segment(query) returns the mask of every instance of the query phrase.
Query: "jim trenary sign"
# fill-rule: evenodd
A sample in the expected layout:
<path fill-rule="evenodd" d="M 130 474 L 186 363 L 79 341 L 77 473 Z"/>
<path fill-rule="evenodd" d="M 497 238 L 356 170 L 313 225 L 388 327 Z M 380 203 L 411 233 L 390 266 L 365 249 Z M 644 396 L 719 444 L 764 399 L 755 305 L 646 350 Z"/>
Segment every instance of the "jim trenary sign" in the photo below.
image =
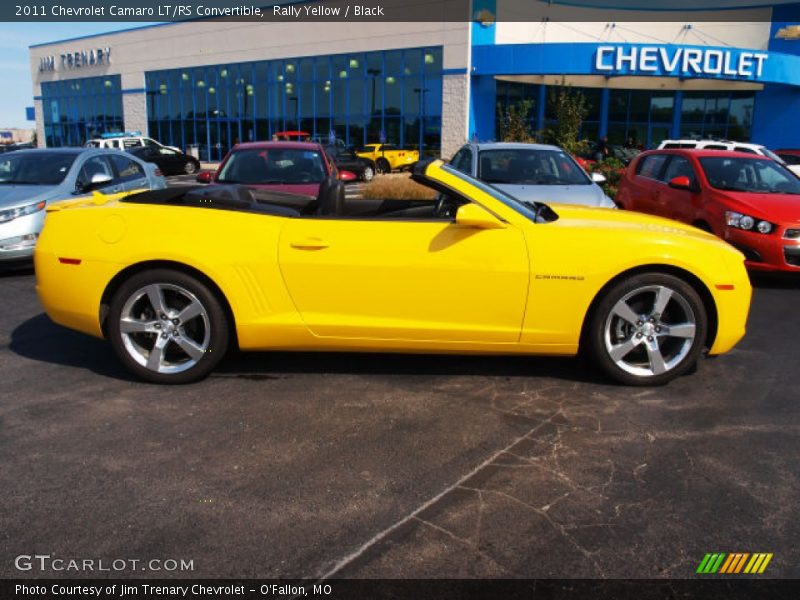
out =
<path fill-rule="evenodd" d="M 751 50 L 737 49 L 704 48 L 680 46 L 669 46 L 603 45 L 596 48 L 594 60 L 594 67 L 597 72 L 613 75 L 654 75 L 690 78 L 697 77 L 712 77 L 739 78 L 756 80 L 761 78 L 765 64 L 769 57 L 768 53 Z"/>

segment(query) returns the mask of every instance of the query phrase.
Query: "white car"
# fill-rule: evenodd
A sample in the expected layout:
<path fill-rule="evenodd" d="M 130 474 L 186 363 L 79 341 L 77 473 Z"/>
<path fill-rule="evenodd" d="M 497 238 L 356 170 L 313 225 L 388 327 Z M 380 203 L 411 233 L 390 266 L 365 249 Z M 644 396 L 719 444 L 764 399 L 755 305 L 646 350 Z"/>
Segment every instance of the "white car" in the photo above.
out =
<path fill-rule="evenodd" d="M 736 151 L 765 156 L 783 165 L 800 177 L 800 165 L 790 165 L 782 158 L 762 145 L 750 143 L 738 142 L 734 142 L 726 140 L 713 140 L 681 139 L 679 140 L 665 140 L 660 143 L 657 149 L 692 149 Z"/>
<path fill-rule="evenodd" d="M 178 152 L 182 152 L 179 148 L 171 146 L 167 146 L 149 137 L 141 135 L 141 132 L 123 132 L 119 133 L 113 133 L 103 134 L 99 137 L 88 141 L 84 147 L 104 148 L 113 149 L 127 150 L 134 147 L 151 146 L 166 148 Z"/>

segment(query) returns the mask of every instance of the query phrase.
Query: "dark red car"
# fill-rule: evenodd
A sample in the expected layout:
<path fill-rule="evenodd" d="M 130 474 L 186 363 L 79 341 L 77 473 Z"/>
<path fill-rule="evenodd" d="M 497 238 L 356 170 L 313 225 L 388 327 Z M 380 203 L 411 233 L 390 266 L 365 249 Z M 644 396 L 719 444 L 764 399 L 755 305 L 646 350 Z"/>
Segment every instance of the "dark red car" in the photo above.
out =
<path fill-rule="evenodd" d="M 666 217 L 694 225 L 719 236 L 744 253 L 747 267 L 755 270 L 800 272 L 800 179 L 784 166 L 766 157 L 738 152 L 702 150 L 656 150 L 642 153 L 634 159 L 620 183 L 616 201 L 623 208 Z"/>
<path fill-rule="evenodd" d="M 203 183 L 238 184 L 311 196 L 316 196 L 323 181 L 330 178 L 351 181 L 356 179 L 355 175 L 346 171 L 338 171 L 334 163 L 319 144 L 307 142 L 271 141 L 238 144 L 227 154 L 215 172 L 206 171 L 198 174 L 197 181 Z"/>

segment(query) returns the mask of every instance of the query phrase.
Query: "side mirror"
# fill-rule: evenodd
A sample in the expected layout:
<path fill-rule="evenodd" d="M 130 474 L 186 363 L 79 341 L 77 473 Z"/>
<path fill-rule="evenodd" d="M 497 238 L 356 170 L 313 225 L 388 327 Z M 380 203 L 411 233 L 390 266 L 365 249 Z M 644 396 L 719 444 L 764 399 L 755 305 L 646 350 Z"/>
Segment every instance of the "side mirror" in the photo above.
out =
<path fill-rule="evenodd" d="M 692 191 L 692 186 L 690 181 L 687 176 L 679 176 L 672 179 L 668 182 L 669 187 L 676 189 L 680 189 Z"/>
<path fill-rule="evenodd" d="M 349 171 L 339 171 L 338 179 L 345 182 L 351 182 L 357 180 L 357 176 L 353 173 Z"/>
<path fill-rule="evenodd" d="M 481 229 L 498 229 L 505 228 L 505 224 L 482 207 L 474 203 L 469 203 L 460 206 L 457 211 L 455 220 L 456 224 L 466 227 Z"/>
<path fill-rule="evenodd" d="M 197 174 L 196 179 L 197 182 L 207 184 L 212 182 L 214 174 L 214 172 L 210 171 L 202 171 Z"/>
<path fill-rule="evenodd" d="M 592 172 L 594 173 L 591 173 L 591 180 L 595 183 L 604 183 L 607 179 L 605 176 L 600 173 L 596 172 Z"/>
<path fill-rule="evenodd" d="M 112 179 L 108 174 L 102 173 L 95 173 L 92 177 L 89 183 L 85 184 L 80 187 L 79 191 L 84 193 L 99 189 L 111 183 Z"/>

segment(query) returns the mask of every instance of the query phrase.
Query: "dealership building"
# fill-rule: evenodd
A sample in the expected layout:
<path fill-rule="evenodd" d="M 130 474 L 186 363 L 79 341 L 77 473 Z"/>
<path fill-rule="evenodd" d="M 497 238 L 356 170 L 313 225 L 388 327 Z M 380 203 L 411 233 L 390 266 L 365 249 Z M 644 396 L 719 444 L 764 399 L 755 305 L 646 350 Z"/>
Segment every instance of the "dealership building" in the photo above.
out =
<path fill-rule="evenodd" d="M 472 22 L 245 22 L 198 20 L 134 28 L 108 34 L 56 41 L 30 47 L 37 138 L 49 146 L 78 145 L 103 133 L 138 130 L 166 144 L 196 151 L 202 160 L 219 160 L 237 141 L 266 140 L 278 131 L 301 130 L 325 138 L 336 136 L 352 146 L 381 141 L 419 149 L 427 156 L 450 156 L 467 140 L 494 140 L 498 134 L 498 114 L 525 99 L 531 126 L 540 132 L 553 122 L 553 91 L 562 81 L 585 95 L 589 109 L 580 134 L 591 141 L 606 135 L 613 144 L 629 140 L 648 148 L 669 137 L 716 137 L 761 143 L 773 148 L 800 146 L 800 3 L 743 2 L 749 7 L 711 11 L 711 0 L 696 0 L 693 11 L 648 10 L 646 2 L 627 2 L 637 10 L 615 8 L 622 2 L 594 1 L 588 9 L 578 0 L 569 3 L 510 0 L 474 0 Z"/>

